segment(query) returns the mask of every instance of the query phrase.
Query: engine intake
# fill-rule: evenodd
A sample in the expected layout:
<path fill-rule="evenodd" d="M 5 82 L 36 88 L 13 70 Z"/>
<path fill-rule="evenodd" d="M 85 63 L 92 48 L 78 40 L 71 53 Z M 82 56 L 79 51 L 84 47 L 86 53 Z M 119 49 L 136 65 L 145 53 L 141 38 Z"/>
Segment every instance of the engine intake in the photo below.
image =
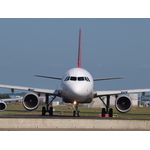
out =
<path fill-rule="evenodd" d="M 122 95 L 120 96 L 116 99 L 115 106 L 118 111 L 122 113 L 126 113 L 127 112 L 131 109 L 132 105 L 131 99 L 126 95 Z"/>
<path fill-rule="evenodd" d="M 29 93 L 25 95 L 23 99 L 22 103 L 25 108 L 26 109 L 30 111 L 37 109 L 39 105 L 39 99 L 37 94 L 33 93 Z"/>
<path fill-rule="evenodd" d="M 3 111 L 7 109 L 7 106 L 5 102 L 1 101 L 0 102 L 0 111 Z"/>

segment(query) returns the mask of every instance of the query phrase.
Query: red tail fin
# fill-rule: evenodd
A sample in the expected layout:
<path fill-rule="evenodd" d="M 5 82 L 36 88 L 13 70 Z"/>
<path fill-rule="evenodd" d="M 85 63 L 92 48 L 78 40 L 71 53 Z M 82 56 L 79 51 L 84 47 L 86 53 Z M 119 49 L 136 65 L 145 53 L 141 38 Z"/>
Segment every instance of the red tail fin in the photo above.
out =
<path fill-rule="evenodd" d="M 80 27 L 79 34 L 79 41 L 78 54 L 78 68 L 81 68 L 82 66 L 82 29 Z"/>

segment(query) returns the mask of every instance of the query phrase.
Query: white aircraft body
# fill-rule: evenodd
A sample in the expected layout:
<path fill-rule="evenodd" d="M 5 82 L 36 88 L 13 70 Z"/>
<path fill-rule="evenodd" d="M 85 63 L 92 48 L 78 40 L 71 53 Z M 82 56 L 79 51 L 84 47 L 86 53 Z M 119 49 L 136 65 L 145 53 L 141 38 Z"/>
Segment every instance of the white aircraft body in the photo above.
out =
<path fill-rule="evenodd" d="M 79 39 L 78 60 L 78 66 L 77 68 L 73 68 L 66 72 L 64 76 L 62 78 L 36 75 L 34 75 L 38 77 L 49 78 L 59 80 L 61 80 L 61 89 L 59 90 L 42 89 L 18 86 L 6 85 L 0 85 L 1 88 L 9 88 L 13 91 L 15 90 L 13 89 L 30 91 L 30 93 L 27 93 L 24 97 L 22 101 L 24 107 L 28 110 L 35 110 L 39 105 L 39 97 L 41 93 L 45 94 L 46 100 L 46 107 L 42 107 L 42 115 L 45 115 L 47 111 L 48 113 L 49 111 L 49 115 L 53 115 L 53 111 L 52 102 L 56 97 L 62 97 L 62 100 L 66 103 L 71 103 L 75 105 L 75 109 L 73 112 L 73 116 L 79 116 L 78 104 L 83 103 L 91 103 L 93 99 L 99 97 L 99 98 L 103 103 L 105 107 L 106 108 L 102 108 L 102 117 L 103 117 L 107 114 L 109 114 L 109 118 L 113 116 L 113 109 L 109 108 L 110 100 L 110 96 L 115 94 L 116 98 L 115 105 L 117 110 L 122 113 L 128 112 L 131 109 L 132 105 L 132 101 L 130 97 L 128 95 L 129 93 L 133 93 L 142 92 L 143 94 L 146 92 L 150 92 L 150 89 L 141 89 L 127 90 L 105 91 L 94 91 L 94 81 L 108 80 L 117 79 L 123 79 L 120 77 L 116 78 L 94 79 L 93 78 L 89 72 L 82 68 L 82 29 L 80 29 L 79 34 Z M 52 100 L 49 103 L 49 96 L 53 96 Z M 106 102 L 104 102 L 104 97 L 108 97 L 107 98 Z"/>

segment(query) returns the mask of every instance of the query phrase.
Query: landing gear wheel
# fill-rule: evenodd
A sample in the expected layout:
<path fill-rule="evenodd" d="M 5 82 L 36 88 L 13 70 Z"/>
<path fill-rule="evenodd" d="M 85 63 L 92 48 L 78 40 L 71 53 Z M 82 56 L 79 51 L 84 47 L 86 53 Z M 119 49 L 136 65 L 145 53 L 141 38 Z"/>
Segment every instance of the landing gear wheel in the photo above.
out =
<path fill-rule="evenodd" d="M 109 110 L 109 117 L 113 117 L 113 109 L 111 107 Z"/>
<path fill-rule="evenodd" d="M 76 115 L 76 112 L 74 110 L 73 112 L 73 117 L 77 116 Z"/>
<path fill-rule="evenodd" d="M 80 111 L 77 111 L 77 117 L 80 117 Z"/>
<path fill-rule="evenodd" d="M 49 116 L 53 116 L 53 107 L 50 107 L 49 114 Z"/>
<path fill-rule="evenodd" d="M 76 117 L 76 116 L 79 117 L 80 116 L 80 112 L 78 108 L 78 103 L 76 101 L 72 104 L 74 104 L 75 110 L 73 112 L 73 116 Z"/>
<path fill-rule="evenodd" d="M 46 108 L 44 107 L 42 107 L 42 116 L 45 116 L 46 112 Z"/>
<path fill-rule="evenodd" d="M 77 117 L 75 116 L 80 117 L 80 111 L 73 111 L 73 117 Z"/>
<path fill-rule="evenodd" d="M 104 107 L 103 109 L 102 107 L 102 117 L 105 117 L 106 112 Z"/>

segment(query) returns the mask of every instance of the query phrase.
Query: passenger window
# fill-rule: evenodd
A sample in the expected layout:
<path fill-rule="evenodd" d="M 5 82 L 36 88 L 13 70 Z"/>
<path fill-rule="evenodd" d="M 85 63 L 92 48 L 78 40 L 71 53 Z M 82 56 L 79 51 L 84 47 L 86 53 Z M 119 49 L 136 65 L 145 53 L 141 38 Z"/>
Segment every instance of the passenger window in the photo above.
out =
<path fill-rule="evenodd" d="M 77 77 L 71 77 L 70 80 L 75 81 L 77 80 Z"/>
<path fill-rule="evenodd" d="M 78 81 L 84 81 L 84 77 L 78 77 Z"/>

